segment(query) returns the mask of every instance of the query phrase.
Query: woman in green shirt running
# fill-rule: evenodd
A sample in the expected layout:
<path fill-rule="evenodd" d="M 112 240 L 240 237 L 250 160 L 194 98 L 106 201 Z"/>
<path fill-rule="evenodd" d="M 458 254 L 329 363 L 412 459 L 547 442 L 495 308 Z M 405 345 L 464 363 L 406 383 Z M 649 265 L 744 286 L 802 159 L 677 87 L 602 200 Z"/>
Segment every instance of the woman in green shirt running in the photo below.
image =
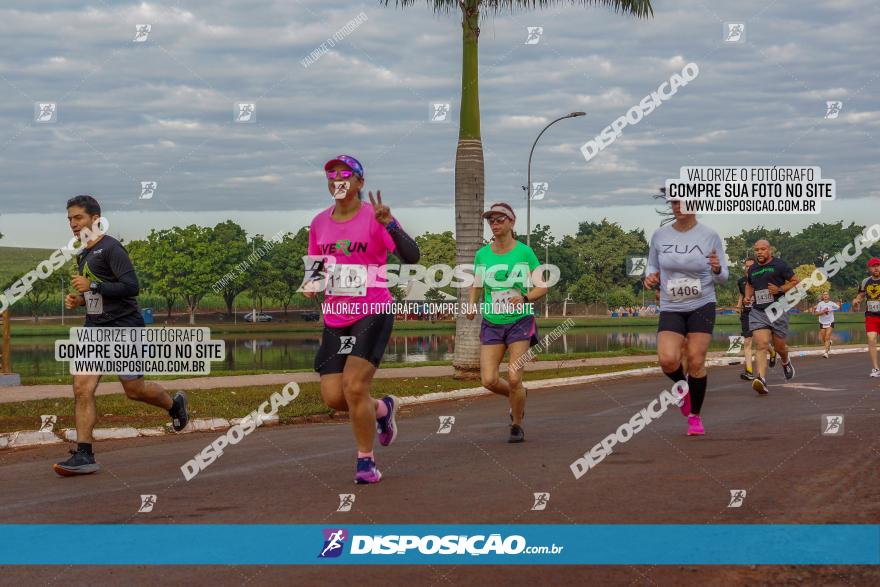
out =
<path fill-rule="evenodd" d="M 470 293 L 468 319 L 474 319 L 478 300 L 483 318 L 480 331 L 481 353 L 480 363 L 482 384 L 493 393 L 509 397 L 511 425 L 508 442 L 515 443 L 524 441 L 523 425 L 526 391 L 522 384 L 522 373 L 529 349 L 538 342 L 536 323 L 532 303 L 547 294 L 547 287 L 534 287 L 529 291 L 528 285 L 544 283 L 540 271 L 535 270 L 541 265 L 532 249 L 514 238 L 513 228 L 516 218 L 511 206 L 505 203 L 495 203 L 483 214 L 493 234 L 492 241 L 477 251 L 474 262 L 475 281 Z M 504 355 L 509 349 L 508 381 L 499 376 L 499 367 Z"/>

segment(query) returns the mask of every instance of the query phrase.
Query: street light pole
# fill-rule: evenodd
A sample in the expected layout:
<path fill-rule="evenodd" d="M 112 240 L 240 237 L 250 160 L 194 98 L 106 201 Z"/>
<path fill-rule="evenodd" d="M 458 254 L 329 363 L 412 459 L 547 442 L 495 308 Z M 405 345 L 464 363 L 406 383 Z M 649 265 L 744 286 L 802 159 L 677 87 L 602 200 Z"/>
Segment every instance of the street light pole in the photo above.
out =
<path fill-rule="evenodd" d="M 584 116 L 586 112 L 572 112 L 553 121 L 544 127 L 535 140 L 530 151 L 527 174 L 527 186 L 522 187 L 526 191 L 527 199 L 527 245 L 530 246 L 531 221 L 530 220 L 530 205 L 532 192 L 531 173 L 531 163 L 534 150 L 540 138 L 548 128 L 557 122 L 569 118 Z"/>

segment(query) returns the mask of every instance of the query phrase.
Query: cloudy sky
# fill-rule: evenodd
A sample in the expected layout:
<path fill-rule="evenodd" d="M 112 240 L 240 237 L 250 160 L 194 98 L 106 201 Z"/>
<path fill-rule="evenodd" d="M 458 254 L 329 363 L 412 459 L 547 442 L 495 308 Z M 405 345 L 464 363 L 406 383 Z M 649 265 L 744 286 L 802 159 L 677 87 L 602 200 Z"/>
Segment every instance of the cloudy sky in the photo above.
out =
<path fill-rule="evenodd" d="M 461 51 L 460 21 L 456 15 L 434 15 L 425 2 L 403 10 L 371 1 L 289 0 L 127 2 L 59 0 L 0 7 L 0 229 L 3 245 L 58 247 L 68 239 L 63 201 L 78 193 L 92 193 L 102 202 L 114 232 L 128 239 L 143 237 L 150 228 L 236 219 L 250 231 L 270 235 L 283 228 L 296 230 L 330 202 L 322 175 L 322 164 L 337 153 L 352 153 L 366 166 L 367 189 L 378 189 L 411 232 L 452 230 Z M 486 16 L 480 28 L 480 92 L 486 171 L 486 201 L 507 200 L 517 208 L 523 225 L 526 166 L 531 143 L 546 123 L 565 113 L 582 109 L 588 116 L 559 122 L 544 134 L 533 158 L 532 179 L 550 182 L 549 196 L 533 205 L 533 221 L 551 226 L 555 235 L 574 232 L 579 221 L 609 218 L 628 228 L 654 229 L 659 223 L 651 193 L 686 165 L 816 165 L 837 182 L 837 201 L 824 205 L 821 216 L 707 216 L 702 219 L 725 235 L 759 224 L 796 230 L 814 221 L 877 222 L 880 121 L 878 66 L 880 15 L 871 1 L 830 1 L 815 5 L 794 1 L 741 0 L 730 2 L 656 0 L 654 18 L 638 20 L 595 7 L 570 7 Z M 690 61 L 699 64 L 699 76 L 588 163 L 579 147 Z M 33 109 L 37 103 L 57 103 L 57 121 L 36 123 Z M 739 43 L 724 43 L 725 22 L 745 22 L 745 36 Z M 256 121 L 249 124 L 234 121 L 235 104 L 255 103 Z M 452 103 L 450 121 L 431 122 L 431 103 Z M 158 182 L 153 199 L 139 199 L 142 181 Z M 844 103 L 837 119 L 825 118 L 829 99 Z M 151 24 L 146 42 L 133 42 L 137 24 Z M 543 27 L 539 42 L 527 45 L 528 27 Z M 355 30 L 332 37 L 354 19 Z"/>

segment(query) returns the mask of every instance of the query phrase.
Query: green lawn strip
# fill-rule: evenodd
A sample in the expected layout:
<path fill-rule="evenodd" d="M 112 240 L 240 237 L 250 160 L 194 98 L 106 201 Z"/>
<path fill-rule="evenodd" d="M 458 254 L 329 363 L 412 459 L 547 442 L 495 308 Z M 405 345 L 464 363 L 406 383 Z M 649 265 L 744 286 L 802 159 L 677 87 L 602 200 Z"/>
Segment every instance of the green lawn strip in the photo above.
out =
<path fill-rule="evenodd" d="M 190 408 L 195 418 L 232 418 L 243 417 L 255 409 L 273 393 L 282 389 L 281 384 L 193 391 L 188 392 Z M 41 415 L 52 414 L 59 416 L 56 429 L 74 428 L 73 401 L 69 397 L 0 404 L 0 432 L 38 429 Z M 97 396 L 98 427 L 104 428 L 130 426 L 138 428 L 162 426 L 170 420 L 160 409 L 142 403 L 129 400 L 122 394 Z M 393 379 L 375 379 L 372 384 L 372 395 L 377 398 L 391 393 L 400 396 L 414 396 L 480 386 L 479 381 L 454 380 L 450 377 L 417 377 Z M 290 423 L 305 416 L 327 415 L 333 412 L 321 403 L 319 383 L 300 383 L 301 393 L 297 399 L 279 411 L 281 423 Z M 565 368 L 524 373 L 527 381 L 603 373 L 654 366 L 654 361 L 635 364 Z"/>

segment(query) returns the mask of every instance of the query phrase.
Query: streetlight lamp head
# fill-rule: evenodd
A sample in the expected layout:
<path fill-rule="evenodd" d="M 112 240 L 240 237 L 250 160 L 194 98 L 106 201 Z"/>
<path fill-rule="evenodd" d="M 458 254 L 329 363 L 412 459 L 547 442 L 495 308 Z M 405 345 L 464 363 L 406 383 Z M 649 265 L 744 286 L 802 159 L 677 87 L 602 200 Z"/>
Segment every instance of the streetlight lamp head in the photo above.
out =
<path fill-rule="evenodd" d="M 568 116 L 571 117 L 575 117 L 584 116 L 587 114 L 584 112 L 577 111 L 579 112 L 573 112 Z"/>

